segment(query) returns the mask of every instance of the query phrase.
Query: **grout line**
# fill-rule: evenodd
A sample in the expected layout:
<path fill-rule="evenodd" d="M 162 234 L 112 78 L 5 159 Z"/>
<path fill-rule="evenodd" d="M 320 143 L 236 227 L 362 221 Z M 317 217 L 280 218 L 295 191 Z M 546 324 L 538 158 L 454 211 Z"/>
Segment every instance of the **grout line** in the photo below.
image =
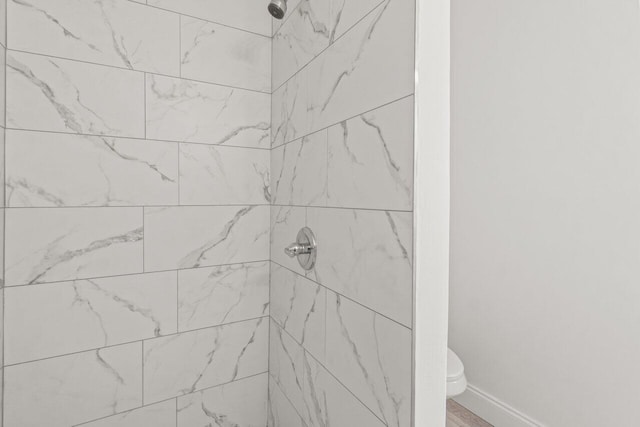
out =
<path fill-rule="evenodd" d="M 331 292 L 351 302 L 392 322 L 408 330 L 412 330 L 412 328 L 399 322 L 388 316 L 379 312 L 348 296 L 342 294 L 332 289 L 327 286 L 299 273 L 292 270 L 288 267 L 282 265 L 276 261 L 272 261 L 272 262 L 298 276 L 306 279 L 310 281 L 316 285 L 322 287 Z"/>
<path fill-rule="evenodd" d="M 148 7 L 183 16 L 210 23 L 233 29 L 247 33 L 266 38 L 271 38 L 271 35 L 267 35 L 263 34 L 253 31 L 233 26 L 219 22 L 214 21 L 206 19 L 178 11 L 149 4 L 147 3 Z"/>
<path fill-rule="evenodd" d="M 413 92 L 406 95 L 401 96 L 401 97 L 370 109 L 366 111 L 362 112 L 350 117 L 340 120 L 334 123 L 328 125 L 317 130 L 312 131 L 308 133 L 297 137 L 289 141 L 276 145 L 272 145 L 271 149 L 273 150 L 303 139 L 320 132 L 327 130 L 340 124 L 360 117 L 363 115 L 374 112 L 381 109 L 406 99 L 414 96 L 416 94 Z M 272 127 L 273 129 L 273 122 Z"/>
<path fill-rule="evenodd" d="M 331 47 L 348 34 L 361 22 L 370 15 L 381 6 L 384 2 L 389 0 L 382 0 L 366 13 L 346 30 L 337 38 L 331 42 L 311 59 L 305 64 L 296 71 L 293 75 L 288 78 L 274 90 L 272 87 L 272 91 L 275 92 L 284 86 L 297 75 L 306 68 L 313 62 L 318 58 Z"/>
<path fill-rule="evenodd" d="M 268 374 L 268 372 L 260 372 L 258 373 L 239 378 L 232 381 L 200 389 L 192 393 L 185 394 L 142 405 L 137 407 L 120 412 L 118 412 L 102 417 L 85 421 L 79 424 L 74 424 L 73 427 L 78 427 L 87 425 L 87 424 L 117 416 L 127 414 L 140 409 L 146 408 L 168 402 L 173 400 L 176 401 L 176 420 L 177 418 L 177 400 L 182 397 L 189 396 L 212 390 L 216 388 L 223 387 L 234 383 L 251 379 L 263 375 Z"/>
<path fill-rule="evenodd" d="M 167 78 L 177 79 L 202 84 L 223 87 L 236 90 L 241 90 L 266 95 L 271 95 L 271 92 L 267 92 L 249 88 L 241 87 L 219 83 L 188 78 L 183 78 L 177 75 L 166 74 L 155 71 L 141 70 L 122 67 L 109 64 L 100 63 L 47 54 L 16 49 L 6 49 L 8 53 L 9 51 L 29 55 L 55 59 L 83 64 L 88 64 L 101 67 L 105 67 L 135 73 L 146 73 L 155 76 L 159 76 Z"/>
<path fill-rule="evenodd" d="M 306 350 L 303 346 L 299 345 L 293 336 L 285 329 L 277 325 L 280 329 L 296 342 L 300 347 L 303 353 L 303 358 L 309 357 L 315 361 L 319 365 L 340 385 L 377 418 L 381 421 L 384 426 L 388 425 L 352 391 L 335 375 L 326 367 L 324 363 L 320 362 L 312 353 Z M 289 401 L 290 404 L 291 402 L 285 392 L 280 389 L 283 394 Z M 303 388 L 305 383 L 304 376 L 304 366 L 303 369 Z M 296 408 L 292 405 L 298 414 L 300 416 Z"/>
<path fill-rule="evenodd" d="M 245 265 L 270 263 L 270 260 L 257 260 L 255 261 L 249 261 L 227 264 L 220 264 L 194 267 L 162 270 L 146 271 L 135 273 L 128 273 L 116 275 L 104 276 L 98 276 L 83 278 L 79 278 L 46 282 L 25 284 L 17 285 L 5 286 L 4 289 L 17 289 L 34 286 L 52 286 L 71 283 L 79 281 L 102 280 L 125 277 L 131 277 L 135 276 L 168 273 L 176 271 L 186 271 L 212 269 L 223 267 L 229 267 Z"/>
<path fill-rule="evenodd" d="M 258 317 L 252 318 L 215 325 L 192 329 L 185 331 L 150 337 L 142 338 L 131 341 L 94 348 L 86 349 L 58 355 L 44 357 L 36 359 L 23 361 L 4 365 L 4 368 L 10 368 L 23 365 L 42 362 L 49 360 L 62 358 L 75 355 L 94 352 L 106 349 L 111 349 L 138 343 L 142 343 L 144 349 L 145 342 L 150 341 L 169 338 L 218 328 L 231 326 L 233 325 L 258 321 L 270 317 L 268 316 L 260 316 Z"/>

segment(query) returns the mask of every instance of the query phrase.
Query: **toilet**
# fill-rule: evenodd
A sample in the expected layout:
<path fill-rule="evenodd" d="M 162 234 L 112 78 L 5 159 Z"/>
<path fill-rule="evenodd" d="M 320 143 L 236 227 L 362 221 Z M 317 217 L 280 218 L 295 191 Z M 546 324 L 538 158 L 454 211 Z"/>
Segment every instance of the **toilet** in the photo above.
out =
<path fill-rule="evenodd" d="M 450 349 L 448 349 L 447 364 L 447 387 L 446 389 L 447 399 L 452 398 L 461 394 L 467 389 L 467 380 L 464 371 L 464 365 L 457 355 Z"/>

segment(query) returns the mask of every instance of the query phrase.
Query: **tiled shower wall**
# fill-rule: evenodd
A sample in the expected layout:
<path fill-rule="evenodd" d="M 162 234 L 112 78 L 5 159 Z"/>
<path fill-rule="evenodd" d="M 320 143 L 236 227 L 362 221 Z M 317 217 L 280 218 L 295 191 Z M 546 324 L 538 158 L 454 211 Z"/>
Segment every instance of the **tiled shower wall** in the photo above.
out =
<path fill-rule="evenodd" d="M 215 413 L 241 425 L 264 425 L 267 415 L 269 299 L 269 198 L 271 66 L 271 18 L 254 0 L 214 1 L 186 0 L 6 0 L 8 16 L 6 98 L 6 202 L 4 352 L 4 427 L 51 426 L 187 426 L 206 425 Z"/>
<path fill-rule="evenodd" d="M 288 5 L 295 8 L 281 25 L 274 26 L 271 172 L 272 188 L 270 383 L 270 425 L 274 427 L 384 427 L 406 427 L 411 426 L 413 285 L 412 268 L 414 34 L 415 0 L 301 0 Z M 305 224 L 315 232 L 319 247 L 317 266 L 312 272 L 305 272 L 282 252 Z"/>

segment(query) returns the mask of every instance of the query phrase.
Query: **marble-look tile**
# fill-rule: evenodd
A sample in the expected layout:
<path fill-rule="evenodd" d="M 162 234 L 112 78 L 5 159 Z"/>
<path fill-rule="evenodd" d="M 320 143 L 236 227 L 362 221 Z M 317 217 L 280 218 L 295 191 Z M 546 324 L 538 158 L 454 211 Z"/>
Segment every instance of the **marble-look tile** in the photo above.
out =
<path fill-rule="evenodd" d="M 7 15 L 6 11 L 7 7 L 7 0 L 0 0 L 0 44 L 3 48 L 7 46 L 6 33 Z M 1 410 L 0 413 L 1 415 Z"/>
<path fill-rule="evenodd" d="M 10 17 L 7 30 L 12 49 L 132 69 L 171 75 L 179 75 L 179 15 L 153 8 L 146 7 L 126 0 L 104 0 L 96 1 L 74 0 L 8 0 L 8 13 Z"/>
<path fill-rule="evenodd" d="M 307 427 L 301 418 L 287 398 L 275 383 L 271 381 L 269 384 L 269 401 L 267 427 Z"/>
<path fill-rule="evenodd" d="M 108 346 L 175 333 L 177 329 L 177 316 L 176 301 L 177 275 L 175 271 L 142 275 L 123 276 L 40 285 L 11 287 L 6 289 L 5 331 L 6 363 L 11 364 Z"/>
<path fill-rule="evenodd" d="M 300 3 L 301 0 L 287 0 L 287 13 L 284 18 L 285 19 L 280 20 L 276 19 L 271 19 L 272 23 L 272 35 L 275 35 L 280 28 L 286 23 Z"/>
<path fill-rule="evenodd" d="M 6 82 L 6 51 L 5 47 L 0 45 L 0 84 L 0 93 L 0 126 L 6 127 Z"/>
<path fill-rule="evenodd" d="M 271 38 L 189 17 L 183 17 L 181 23 L 181 77 L 224 85 L 271 93 Z"/>
<path fill-rule="evenodd" d="M 272 103 L 271 122 L 272 130 L 271 134 L 273 147 L 298 139 L 308 134 L 309 124 L 309 115 L 307 109 L 307 73 L 303 72 L 297 74 L 279 88 L 275 90 L 272 96 Z"/>
<path fill-rule="evenodd" d="M 287 20 L 273 38 L 273 54 L 275 59 L 273 63 L 273 87 L 278 88 L 287 80 L 322 51 L 329 46 L 330 36 L 330 16 L 331 2 L 327 0 L 301 0 L 299 6 L 291 10 L 290 15 Z"/>
<path fill-rule="evenodd" d="M 308 104 L 311 131 L 320 129 L 414 93 L 414 0 L 386 0 L 367 16 L 314 60 L 307 68 L 309 85 Z"/>
<path fill-rule="evenodd" d="M 269 373 L 271 377 L 271 381 L 276 384 L 285 395 L 294 407 L 298 413 L 303 414 L 304 408 L 303 383 L 303 348 L 281 328 L 273 321 L 271 321 L 269 356 Z"/>
<path fill-rule="evenodd" d="M 55 133 L 7 130 L 6 157 L 7 161 L 6 202 L 9 207 L 128 206 L 145 205 L 176 205 L 178 201 L 178 144 L 166 142 L 96 136 L 59 134 Z"/>
<path fill-rule="evenodd" d="M 6 284 L 10 286 L 126 274 L 142 272 L 143 250 L 143 225 L 142 208 L 68 208 L 62 209 L 38 208 L 8 209 L 6 215 L 5 258 L 5 274 Z"/>
<path fill-rule="evenodd" d="M 150 340 L 144 342 L 144 404 L 151 403 L 175 397 L 193 393 L 200 390 L 266 372 L 268 368 L 268 317 L 252 320 Z"/>
<path fill-rule="evenodd" d="M 147 271 L 190 268 L 267 260 L 269 256 L 269 206 L 204 206 L 195 207 L 145 208 L 145 267 Z"/>
<path fill-rule="evenodd" d="M 327 199 L 327 144 L 327 130 L 323 130 L 296 141 L 277 147 L 271 151 L 271 161 L 272 181 L 271 186 L 273 203 L 280 205 L 325 206 Z"/>
<path fill-rule="evenodd" d="M 268 374 L 264 373 L 256 376 L 236 381 L 228 384 L 178 398 L 178 427 L 214 426 L 227 427 L 265 427 L 267 418 L 268 386 Z"/>
<path fill-rule="evenodd" d="M 360 0 L 356 1 L 342 0 L 330 0 L 331 4 L 331 42 L 333 43 L 336 39 L 340 37 L 355 24 L 384 0 Z"/>
<path fill-rule="evenodd" d="M 368 409 L 349 391 L 334 378 L 329 372 L 305 352 L 304 362 L 304 395 L 309 427 L 352 427 L 356 426 L 379 427 L 388 427 Z"/>
<path fill-rule="evenodd" d="M 407 326 L 412 326 L 412 280 L 413 275 L 412 258 L 412 214 L 407 212 L 365 211 L 337 209 L 308 208 L 308 225 L 318 237 L 319 252 L 316 266 L 310 277 L 323 285 Z"/>
<path fill-rule="evenodd" d="M 305 271 L 299 264 L 297 258 L 291 258 L 285 254 L 284 249 L 291 244 L 295 242 L 299 231 L 306 225 L 306 208 L 284 206 L 271 206 L 271 260 L 304 276 Z"/>
<path fill-rule="evenodd" d="M 223 145 L 259 148 L 269 148 L 270 128 L 270 94 L 186 80 L 154 75 L 146 75 L 147 138 L 185 142 L 193 142 L 216 145 Z"/>
<path fill-rule="evenodd" d="M 329 129 L 328 134 L 328 202 L 328 206 L 411 211 L 413 202 L 413 96 L 343 122 Z"/>
<path fill-rule="evenodd" d="M 4 379 L 4 426 L 36 427 L 45 425 L 49 427 L 66 427 L 136 408 L 142 404 L 141 386 L 142 372 L 142 346 L 140 342 L 70 355 L 29 363 L 5 367 Z"/>
<path fill-rule="evenodd" d="M 270 176 L 269 171 L 270 151 L 266 150 L 245 148 L 212 146 L 200 144 L 180 144 L 180 202 L 184 205 L 232 205 L 245 204 L 249 205 L 270 204 Z"/>
<path fill-rule="evenodd" d="M 129 137 L 144 137 L 144 73 L 11 51 L 7 56 L 7 125 L 14 128 Z"/>
<path fill-rule="evenodd" d="M 186 270 L 178 271 L 178 308 L 179 328 L 180 332 L 251 319 L 269 315 L 269 262 L 264 262 L 252 263 Z"/>
<path fill-rule="evenodd" d="M 389 426 L 406 427 L 411 425 L 411 355 L 412 337 L 409 329 L 355 303 L 328 291 L 327 296 L 327 344 L 326 367 L 352 392 L 380 418 Z"/>
<path fill-rule="evenodd" d="M 277 264 L 272 263 L 271 272 L 271 317 L 294 338 L 302 346 L 320 360 L 324 360 L 325 345 L 325 323 L 326 289 L 303 277 Z"/>
<path fill-rule="evenodd" d="M 175 400 L 170 400 L 144 407 L 84 424 L 81 424 L 82 427 L 176 427 L 176 404 Z"/>
<path fill-rule="evenodd" d="M 271 36 L 271 17 L 266 11 L 266 5 L 263 7 L 254 0 L 215 1 L 207 0 L 147 0 L 149 5 L 170 10 L 228 26 L 237 28 L 267 36 Z"/>

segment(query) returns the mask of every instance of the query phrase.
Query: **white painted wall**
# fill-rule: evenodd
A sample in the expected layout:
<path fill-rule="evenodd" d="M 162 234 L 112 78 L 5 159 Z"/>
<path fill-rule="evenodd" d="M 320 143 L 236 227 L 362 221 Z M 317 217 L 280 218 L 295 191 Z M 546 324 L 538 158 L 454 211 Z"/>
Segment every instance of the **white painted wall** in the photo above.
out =
<path fill-rule="evenodd" d="M 472 386 L 545 425 L 563 427 L 638 426 L 640 422 L 640 23 L 637 0 L 454 0 L 452 7 L 452 229 L 450 345 L 463 359 Z M 494 419 L 496 427 L 517 425 L 498 421 L 497 412 L 475 395 L 461 398 Z"/>

